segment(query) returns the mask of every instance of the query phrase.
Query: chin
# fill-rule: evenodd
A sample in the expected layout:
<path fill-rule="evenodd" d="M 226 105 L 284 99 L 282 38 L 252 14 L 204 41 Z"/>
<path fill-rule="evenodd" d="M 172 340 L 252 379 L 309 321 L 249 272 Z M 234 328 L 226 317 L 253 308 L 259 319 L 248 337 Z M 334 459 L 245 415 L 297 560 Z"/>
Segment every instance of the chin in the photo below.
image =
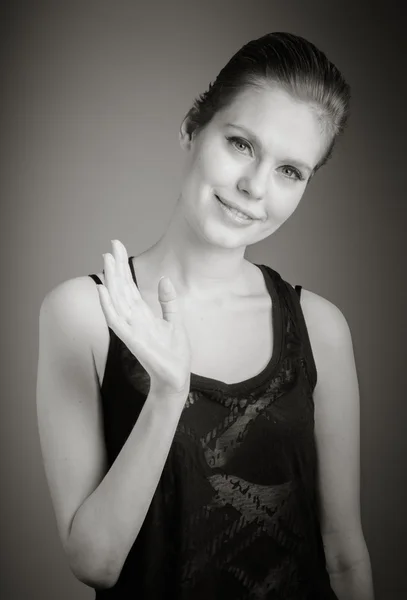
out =
<path fill-rule="evenodd" d="M 227 229 L 218 224 L 208 220 L 205 224 L 201 224 L 199 235 L 204 238 L 204 240 L 212 245 L 220 248 L 231 249 L 241 248 L 256 243 L 258 239 L 252 239 L 252 237 L 238 229 L 234 231 L 233 229 Z"/>

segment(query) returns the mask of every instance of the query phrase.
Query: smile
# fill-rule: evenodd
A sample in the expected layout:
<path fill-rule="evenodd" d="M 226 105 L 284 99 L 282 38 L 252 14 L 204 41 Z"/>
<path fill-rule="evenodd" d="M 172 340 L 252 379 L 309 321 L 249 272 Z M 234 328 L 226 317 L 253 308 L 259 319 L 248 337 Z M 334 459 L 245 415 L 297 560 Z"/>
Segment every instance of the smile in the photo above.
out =
<path fill-rule="evenodd" d="M 223 211 L 235 220 L 239 222 L 249 223 L 255 220 L 238 210 L 228 205 L 224 202 L 215 194 L 215 198 L 217 199 L 219 204 Z"/>

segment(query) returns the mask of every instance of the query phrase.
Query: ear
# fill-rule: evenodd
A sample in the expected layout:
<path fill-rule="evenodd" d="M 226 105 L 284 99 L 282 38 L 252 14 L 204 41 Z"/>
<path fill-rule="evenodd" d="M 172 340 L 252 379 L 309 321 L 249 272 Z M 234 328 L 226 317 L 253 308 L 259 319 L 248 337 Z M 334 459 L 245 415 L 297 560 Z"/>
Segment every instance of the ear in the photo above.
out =
<path fill-rule="evenodd" d="M 189 112 L 182 122 L 180 127 L 179 136 L 180 145 L 183 150 L 189 150 L 191 146 L 193 138 L 193 133 L 190 133 L 191 129 L 190 125 L 191 125 L 190 121 L 191 121 Z"/>

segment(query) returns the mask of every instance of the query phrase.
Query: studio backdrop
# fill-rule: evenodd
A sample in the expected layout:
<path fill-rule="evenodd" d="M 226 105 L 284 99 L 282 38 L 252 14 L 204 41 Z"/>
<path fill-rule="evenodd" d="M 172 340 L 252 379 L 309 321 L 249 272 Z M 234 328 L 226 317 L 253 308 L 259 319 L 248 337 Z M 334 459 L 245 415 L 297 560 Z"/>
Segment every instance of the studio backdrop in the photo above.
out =
<path fill-rule="evenodd" d="M 178 139 L 179 125 L 197 95 L 206 90 L 224 64 L 245 42 L 271 31 L 289 31 L 313 41 L 338 67 L 352 87 L 352 112 L 349 125 L 330 162 L 313 179 L 293 216 L 272 236 L 247 250 L 247 259 L 271 266 L 293 285 L 298 284 L 330 300 L 343 311 L 352 333 L 361 397 L 361 503 L 363 528 L 371 559 L 377 600 L 401 600 L 407 597 L 406 542 L 406 439 L 407 403 L 405 397 L 405 232 L 406 222 L 405 175 L 405 120 L 406 93 L 402 84 L 406 71 L 404 36 L 397 9 L 385 2 L 304 0 L 192 0 L 164 2 L 50 1 L 14 2 L 2 9 L 1 162 L 1 373 L 1 599 L 6 600 L 87 600 L 95 593 L 73 577 L 62 549 L 41 458 L 35 407 L 39 309 L 45 294 L 62 281 L 102 270 L 102 253 L 110 251 L 110 239 L 119 238 L 133 256 L 159 240 L 177 200 L 184 158 Z"/>

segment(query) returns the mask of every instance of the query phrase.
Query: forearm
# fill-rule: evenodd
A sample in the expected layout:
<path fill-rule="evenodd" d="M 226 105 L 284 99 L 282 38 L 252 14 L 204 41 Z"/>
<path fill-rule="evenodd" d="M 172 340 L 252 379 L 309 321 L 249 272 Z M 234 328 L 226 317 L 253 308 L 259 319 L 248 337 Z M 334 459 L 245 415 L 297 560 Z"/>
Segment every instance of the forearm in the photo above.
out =
<path fill-rule="evenodd" d="M 128 553 L 138 534 L 146 515 L 163 470 L 181 413 L 187 396 L 162 397 L 156 393 L 151 392 L 148 396 L 141 412 L 128 438 L 113 464 L 99 485 L 78 509 L 73 520 L 68 543 L 68 553 L 72 570 L 81 581 L 93 587 L 110 587 L 116 582 Z"/>
<path fill-rule="evenodd" d="M 369 554 L 361 560 L 345 570 L 335 573 L 330 573 L 331 586 L 339 600 L 374 600 L 374 594 L 372 576 L 371 566 Z"/>

